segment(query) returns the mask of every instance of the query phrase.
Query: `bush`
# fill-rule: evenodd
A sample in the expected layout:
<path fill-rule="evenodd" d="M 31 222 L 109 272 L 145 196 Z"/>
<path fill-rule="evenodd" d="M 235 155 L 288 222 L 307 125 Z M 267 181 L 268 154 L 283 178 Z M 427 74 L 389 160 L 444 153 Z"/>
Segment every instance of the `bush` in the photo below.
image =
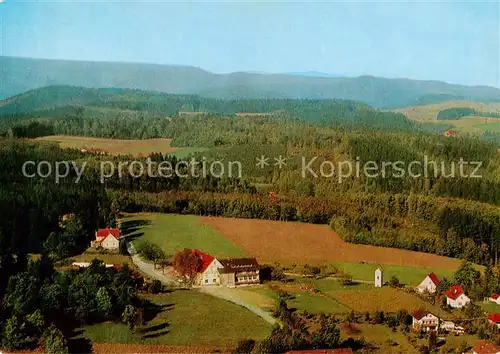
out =
<path fill-rule="evenodd" d="M 396 275 L 392 275 L 391 279 L 390 277 L 389 285 L 392 287 L 398 287 L 400 286 L 400 282 L 397 276 Z"/>
<path fill-rule="evenodd" d="M 60 330 L 53 325 L 48 328 L 44 334 L 43 339 L 43 344 L 46 354 L 64 354 L 68 353 L 68 349 L 67 342 L 64 336 Z"/>
<path fill-rule="evenodd" d="M 156 279 L 154 280 L 153 280 L 151 285 L 149 287 L 149 292 L 153 294 L 157 294 L 161 292 L 163 289 L 163 287 L 160 281 Z"/>
<path fill-rule="evenodd" d="M 237 345 L 235 351 L 235 353 L 240 354 L 247 354 L 251 353 L 256 344 L 255 340 L 251 339 L 243 339 L 245 340 L 240 340 Z"/>
<path fill-rule="evenodd" d="M 339 279 L 343 286 L 344 285 L 352 285 L 353 283 L 353 279 L 352 275 L 351 275 L 347 273 L 343 272 L 339 275 Z"/>

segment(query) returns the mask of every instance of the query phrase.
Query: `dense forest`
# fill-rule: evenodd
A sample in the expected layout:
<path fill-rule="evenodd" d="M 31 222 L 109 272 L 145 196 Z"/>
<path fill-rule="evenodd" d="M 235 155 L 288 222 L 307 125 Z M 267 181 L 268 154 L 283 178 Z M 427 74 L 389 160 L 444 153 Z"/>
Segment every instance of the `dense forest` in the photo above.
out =
<path fill-rule="evenodd" d="M 457 107 L 453 108 L 450 108 L 440 111 L 437 116 L 437 120 L 457 120 L 467 116 L 476 116 L 496 118 L 500 118 L 500 113 L 494 112 L 485 112 L 479 111 L 473 108 L 467 107 Z"/>
<path fill-rule="evenodd" d="M 363 103 L 346 100 L 295 100 L 287 99 L 221 100 L 192 95 L 178 95 L 132 90 L 106 89 L 89 89 L 57 86 L 43 88 L 17 96 L 5 101 L 0 107 L 0 134 L 22 137 L 32 137 L 53 134 L 62 134 L 129 139 L 141 139 L 173 136 L 171 122 L 195 115 L 201 120 L 210 117 L 215 118 L 223 116 L 234 118 L 242 114 L 260 114 L 278 122 L 287 122 L 291 120 L 337 127 L 337 129 L 351 130 L 368 129 L 392 131 L 412 131 L 419 130 L 442 131 L 446 126 L 425 125 L 407 120 L 403 114 L 386 111 L 378 111 Z"/>
<path fill-rule="evenodd" d="M 119 320 L 140 305 L 133 290 L 128 291 L 130 297 L 121 297 L 122 286 L 132 286 L 128 271 L 106 270 L 96 263 L 85 273 L 62 274 L 54 270 L 53 262 L 81 252 L 89 245 L 96 228 L 115 225 L 116 213 L 144 211 L 251 218 L 329 224 L 346 241 L 435 253 L 483 264 L 497 263 L 500 244 L 500 156 L 497 136 L 489 133 L 486 138 L 467 136 L 447 138 L 440 134 L 444 126 L 430 125 L 409 121 L 401 114 L 377 110 L 356 101 L 271 99 L 253 100 L 219 100 L 190 95 L 172 95 L 132 90 L 50 87 L 15 97 L 0 107 L 0 162 L 0 205 L 3 217 L 0 223 L 0 296 L 3 300 L 0 307 L 3 346 L 15 349 L 14 342 L 26 347 L 34 345 L 36 336 L 47 338 L 47 346 L 65 347 L 65 329 L 54 313 L 69 323 L 91 323 L 108 319 Z M 168 137 L 174 146 L 198 148 L 197 152 L 185 158 L 153 152 L 150 156 L 109 156 L 82 152 L 76 149 L 62 149 L 55 144 L 29 139 L 53 134 L 132 139 Z M 57 184 L 53 178 L 25 177 L 22 172 L 25 161 L 45 161 L 53 169 L 60 160 L 87 165 L 81 177 L 73 170 Z M 102 161 L 113 165 L 134 161 L 141 164 L 154 163 L 153 175 L 115 172 L 102 177 Z M 193 160 L 210 164 L 219 161 L 241 163 L 241 174 L 203 174 L 201 164 L 192 169 Z M 158 164 L 166 162 L 172 166 L 183 165 L 177 174 L 158 178 Z M 378 173 L 374 175 L 343 170 L 345 166 L 365 166 L 369 163 L 376 165 Z M 256 166 L 256 158 L 263 155 L 271 159 L 267 166 Z M 286 164 L 278 168 L 271 162 L 280 155 L 286 157 Z M 82 290 L 82 284 L 91 284 L 95 298 Z M 40 254 L 40 260 L 30 260 L 32 254 Z M 394 167 L 397 161 L 405 174 Z M 50 332 L 41 332 L 50 325 Z"/>

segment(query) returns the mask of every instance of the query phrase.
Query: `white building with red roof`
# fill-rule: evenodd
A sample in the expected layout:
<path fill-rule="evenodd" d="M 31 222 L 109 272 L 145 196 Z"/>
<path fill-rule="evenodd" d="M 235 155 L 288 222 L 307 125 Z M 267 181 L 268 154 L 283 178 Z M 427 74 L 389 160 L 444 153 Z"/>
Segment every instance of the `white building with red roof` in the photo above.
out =
<path fill-rule="evenodd" d="M 500 328 L 500 313 L 491 313 L 489 314 L 488 315 L 488 321 L 490 324 L 494 324 L 498 327 L 496 328 Z"/>
<path fill-rule="evenodd" d="M 260 284 L 259 270 L 259 266 L 255 258 L 244 258 L 224 259 L 218 260 L 214 257 L 197 249 L 192 252 L 201 258 L 201 267 L 195 279 L 194 284 L 201 286 L 220 285 L 229 287 L 233 287 L 243 285 Z"/>
<path fill-rule="evenodd" d="M 220 285 L 220 275 L 218 269 L 223 267 L 221 263 L 215 258 L 197 249 L 193 251 L 197 256 L 201 258 L 202 264 L 198 274 L 195 280 L 195 284 L 202 286 L 211 285 Z"/>
<path fill-rule="evenodd" d="M 96 231 L 95 238 L 91 243 L 91 247 L 101 247 L 105 249 L 112 250 L 119 250 L 119 244 L 121 236 L 120 230 L 116 228 L 105 228 L 103 229 L 99 229 Z"/>
<path fill-rule="evenodd" d="M 417 286 L 416 291 L 420 293 L 428 292 L 429 293 L 435 293 L 437 289 L 437 287 L 440 281 L 438 277 L 437 277 L 435 273 L 431 273 L 426 276 L 426 278 Z"/>
<path fill-rule="evenodd" d="M 489 297 L 489 301 L 494 302 L 498 304 L 500 304 L 500 294 L 496 293 L 494 293 Z"/>
<path fill-rule="evenodd" d="M 471 300 L 465 294 L 463 287 L 460 285 L 452 285 L 448 290 L 443 293 L 446 297 L 447 301 L 447 305 L 451 306 L 453 308 L 461 308 L 468 304 Z"/>

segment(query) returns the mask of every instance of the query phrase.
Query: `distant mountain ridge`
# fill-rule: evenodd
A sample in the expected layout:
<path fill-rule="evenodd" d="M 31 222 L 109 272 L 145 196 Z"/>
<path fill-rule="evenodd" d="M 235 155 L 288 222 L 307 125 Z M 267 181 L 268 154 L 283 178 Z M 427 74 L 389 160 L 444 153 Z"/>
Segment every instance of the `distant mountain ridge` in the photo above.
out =
<path fill-rule="evenodd" d="M 356 78 L 338 77 L 323 77 L 286 74 L 264 74 L 244 72 L 225 74 L 215 74 L 196 67 L 152 64 L 99 62 L 0 57 L 0 100 L 40 87 L 55 85 L 66 85 L 93 88 L 127 88 L 181 94 L 195 94 L 211 98 L 228 99 L 248 98 L 343 99 L 360 101 L 377 108 L 390 109 L 437 102 L 453 99 L 471 100 L 483 102 L 500 102 L 500 89 L 482 86 L 473 87 L 449 84 L 437 81 L 422 81 L 406 79 L 390 79 L 366 76 Z"/>

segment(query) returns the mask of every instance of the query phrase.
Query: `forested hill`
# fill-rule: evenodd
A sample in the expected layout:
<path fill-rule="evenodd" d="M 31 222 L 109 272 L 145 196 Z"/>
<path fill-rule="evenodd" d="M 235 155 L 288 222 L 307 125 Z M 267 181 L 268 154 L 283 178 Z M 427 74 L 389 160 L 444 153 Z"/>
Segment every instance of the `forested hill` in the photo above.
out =
<path fill-rule="evenodd" d="M 366 76 L 355 78 L 332 78 L 277 74 L 242 73 L 216 74 L 192 67 L 127 63 L 114 63 L 35 59 L 8 57 L 0 57 L 0 83 L 0 100 L 37 88 L 50 85 L 60 85 L 81 86 L 91 88 L 108 87 L 140 89 L 171 93 L 192 94 L 223 99 L 280 98 L 341 99 L 361 101 L 377 108 L 395 108 L 421 104 L 434 103 L 452 99 L 463 99 L 481 101 L 500 101 L 500 90 L 492 87 L 473 87 L 447 84 L 442 82 L 401 79 L 389 79 Z"/>
<path fill-rule="evenodd" d="M 112 138 L 152 138 L 165 136 L 169 122 L 185 115 L 195 115 L 248 116 L 254 118 L 264 116 L 275 121 L 298 120 L 311 123 L 324 124 L 350 130 L 358 130 L 363 129 L 393 131 L 414 131 L 423 128 L 422 124 L 408 120 L 403 114 L 375 109 L 363 103 L 350 100 L 268 99 L 252 99 L 226 100 L 190 95 L 182 95 L 127 89 L 106 88 L 94 89 L 66 86 L 49 86 L 24 93 L 0 102 L 0 134 L 5 134 L 9 128 L 14 129 L 14 135 L 28 137 L 57 134 L 85 135 Z M 30 133 L 22 127 L 33 125 Z M 428 126 L 434 130 L 438 126 Z"/>

